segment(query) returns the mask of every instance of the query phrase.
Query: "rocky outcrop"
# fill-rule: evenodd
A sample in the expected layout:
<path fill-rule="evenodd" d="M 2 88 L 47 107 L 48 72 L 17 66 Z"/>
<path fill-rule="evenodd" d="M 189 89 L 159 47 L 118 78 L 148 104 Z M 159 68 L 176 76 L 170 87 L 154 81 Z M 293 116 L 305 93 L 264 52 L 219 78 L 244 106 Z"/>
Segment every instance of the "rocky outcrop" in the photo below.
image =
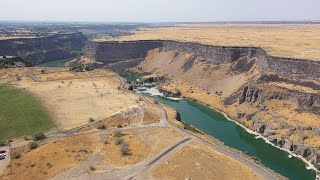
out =
<path fill-rule="evenodd" d="M 31 61 L 36 64 L 43 63 L 51 61 L 65 59 L 77 56 L 76 51 L 81 51 L 85 45 L 87 38 L 81 33 L 74 33 L 70 34 L 59 34 L 46 37 L 32 38 L 24 38 L 16 39 L 0 40 L 0 56 L 6 55 L 7 56 L 15 56 L 21 58 L 26 61 Z"/>
<path fill-rule="evenodd" d="M 174 119 L 178 121 L 181 121 L 181 116 L 179 112 L 177 110 L 174 115 Z"/>
<path fill-rule="evenodd" d="M 305 79 L 320 80 L 320 62 L 316 61 L 301 59 L 283 58 L 279 57 L 269 56 L 263 49 L 254 47 L 237 47 L 215 46 L 186 42 L 181 42 L 165 40 L 145 40 L 143 41 L 125 41 L 95 42 L 89 42 L 85 49 L 85 57 L 93 59 L 100 62 L 111 63 L 133 59 L 139 59 L 141 60 L 146 57 L 148 51 L 153 49 L 158 48 L 162 51 L 166 52 L 166 51 L 192 54 L 192 56 L 185 66 L 186 70 L 192 66 L 195 58 L 199 58 L 210 64 L 223 64 L 236 62 L 232 68 L 233 72 L 247 72 L 255 63 L 260 71 L 265 74 L 270 73 L 278 74 L 278 75 L 291 78 L 288 79 Z"/>
<path fill-rule="evenodd" d="M 156 82 L 161 83 L 159 82 L 164 82 L 166 81 L 166 77 L 162 76 L 148 76 L 146 77 L 141 77 L 143 78 L 139 79 L 145 83 L 152 83 Z"/>
<path fill-rule="evenodd" d="M 177 89 L 169 90 L 161 88 L 158 88 L 159 92 L 163 94 L 164 96 L 169 97 L 179 97 L 181 96 L 181 92 Z"/>
<path fill-rule="evenodd" d="M 93 59 L 100 62 L 109 63 L 113 63 L 135 59 L 143 60 L 144 57 L 146 57 L 148 51 L 162 46 L 162 42 L 156 41 L 135 41 L 121 42 L 117 41 L 103 42 L 98 42 L 90 41 L 92 42 L 88 42 L 86 46 L 84 51 L 84 55 L 85 57 Z"/>
<path fill-rule="evenodd" d="M 300 91 L 294 90 L 290 90 L 282 88 L 281 90 L 280 88 L 274 89 L 260 89 L 259 87 L 251 86 L 249 87 L 247 86 L 243 88 L 241 95 L 239 98 L 239 104 L 241 104 L 245 102 L 250 103 L 256 103 L 261 104 L 266 101 L 273 100 L 271 99 L 284 100 L 289 100 L 292 102 L 296 103 L 298 107 L 297 111 L 305 111 L 320 114 L 320 95 L 318 94 L 308 93 Z M 260 105 L 260 110 L 265 110 L 264 105 Z"/>

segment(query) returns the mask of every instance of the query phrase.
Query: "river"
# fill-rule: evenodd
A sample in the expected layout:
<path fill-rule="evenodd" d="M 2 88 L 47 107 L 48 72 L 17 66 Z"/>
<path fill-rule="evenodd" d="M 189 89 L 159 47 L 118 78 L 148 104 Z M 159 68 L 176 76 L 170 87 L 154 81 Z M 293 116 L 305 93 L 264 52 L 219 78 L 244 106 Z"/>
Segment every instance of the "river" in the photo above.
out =
<path fill-rule="evenodd" d="M 288 153 L 277 148 L 267 143 L 262 139 L 256 139 L 254 135 L 249 133 L 243 128 L 237 124 L 229 120 L 220 112 L 200 103 L 185 99 L 181 100 L 173 100 L 159 96 L 152 96 L 157 100 L 175 109 L 180 113 L 183 120 L 187 123 L 207 134 L 210 135 L 219 140 L 228 146 L 243 152 L 249 152 L 249 154 L 256 157 L 263 165 L 286 177 L 293 180 L 314 180 L 316 176 L 315 171 L 306 169 L 305 163 L 301 160 L 295 157 L 289 158 Z M 129 80 L 133 80 L 131 76 Z"/>

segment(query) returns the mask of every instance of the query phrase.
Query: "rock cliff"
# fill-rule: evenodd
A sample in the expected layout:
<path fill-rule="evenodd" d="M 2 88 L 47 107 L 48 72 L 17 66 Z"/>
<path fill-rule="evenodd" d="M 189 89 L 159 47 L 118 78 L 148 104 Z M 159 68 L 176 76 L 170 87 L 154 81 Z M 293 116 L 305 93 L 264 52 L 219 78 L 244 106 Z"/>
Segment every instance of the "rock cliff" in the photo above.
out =
<path fill-rule="evenodd" d="M 159 89 L 166 94 L 178 96 L 192 96 L 196 97 L 207 96 L 202 100 L 209 104 L 212 103 L 249 128 L 262 134 L 276 145 L 285 148 L 314 162 L 320 164 L 320 150 L 317 145 L 320 141 L 320 89 L 320 61 L 316 61 L 301 59 L 294 59 L 270 56 L 262 48 L 250 47 L 235 47 L 213 46 L 187 42 L 183 42 L 155 40 L 149 41 L 107 42 L 92 42 L 87 46 L 85 56 L 99 62 L 105 63 L 105 68 L 116 64 L 122 68 L 130 68 L 139 65 L 139 69 L 166 77 L 166 86 L 175 80 L 183 83 L 173 85 L 172 89 L 177 88 L 174 94 L 163 88 Z M 184 83 L 192 84 L 188 88 Z M 134 59 L 135 63 L 127 64 Z M 216 104 L 215 99 L 219 100 Z"/>
<path fill-rule="evenodd" d="M 31 61 L 37 64 L 39 63 L 43 63 L 51 61 L 64 59 L 74 57 L 77 55 L 76 51 L 81 51 L 84 46 L 85 46 L 87 39 L 82 33 L 74 33 L 72 34 L 59 34 L 46 37 L 34 38 L 26 38 L 14 39 L 0 40 L 0 56 L 14 56 L 22 58 L 24 60 Z"/>

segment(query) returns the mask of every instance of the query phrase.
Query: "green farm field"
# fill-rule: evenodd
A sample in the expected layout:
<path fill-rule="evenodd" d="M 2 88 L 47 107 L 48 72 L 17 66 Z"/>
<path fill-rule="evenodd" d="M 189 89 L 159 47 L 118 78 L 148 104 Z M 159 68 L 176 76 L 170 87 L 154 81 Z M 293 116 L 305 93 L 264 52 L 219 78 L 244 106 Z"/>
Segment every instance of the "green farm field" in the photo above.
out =
<path fill-rule="evenodd" d="M 0 85 L 0 140 L 5 140 L 26 135 L 31 135 L 40 132 L 46 131 L 51 129 L 55 127 L 55 124 L 49 112 L 46 108 L 42 106 L 41 102 L 35 97 L 31 94 L 22 90 L 12 87 L 5 85 Z"/>

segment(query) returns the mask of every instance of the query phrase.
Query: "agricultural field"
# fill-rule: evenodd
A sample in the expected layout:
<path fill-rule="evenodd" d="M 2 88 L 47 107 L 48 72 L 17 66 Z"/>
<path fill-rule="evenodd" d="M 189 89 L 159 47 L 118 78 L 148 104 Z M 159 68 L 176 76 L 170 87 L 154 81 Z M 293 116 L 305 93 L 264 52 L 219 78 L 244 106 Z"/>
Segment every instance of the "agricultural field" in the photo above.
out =
<path fill-rule="evenodd" d="M 117 40 L 150 40 L 155 39 L 172 40 L 203 43 L 203 44 L 227 46 L 238 46 L 261 47 L 267 51 L 271 55 L 283 57 L 300 58 L 316 60 L 320 60 L 320 25 L 316 24 L 235 24 L 179 24 L 174 26 L 168 27 L 150 28 L 140 29 L 134 32 L 134 34 L 129 36 L 118 37 L 114 39 L 96 39 L 96 41 Z"/>
<path fill-rule="evenodd" d="M 10 86 L 0 84 L 0 140 L 8 139 L 21 136 L 26 135 L 34 134 L 39 132 L 46 131 L 55 127 L 55 124 L 51 115 L 48 111 L 37 98 L 30 93 Z"/>

